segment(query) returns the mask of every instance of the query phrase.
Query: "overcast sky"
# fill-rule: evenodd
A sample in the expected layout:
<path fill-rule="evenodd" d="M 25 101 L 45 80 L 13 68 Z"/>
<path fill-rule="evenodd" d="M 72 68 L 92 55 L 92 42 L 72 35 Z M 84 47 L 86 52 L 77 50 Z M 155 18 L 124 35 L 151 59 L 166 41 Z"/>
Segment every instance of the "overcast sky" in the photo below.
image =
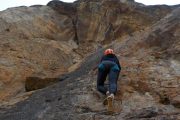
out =
<path fill-rule="evenodd" d="M 1 11 L 7 8 L 12 7 L 21 6 L 23 5 L 28 6 L 38 4 L 45 5 L 51 0 L 2 0 L 0 6 L 0 11 Z M 135 0 L 135 1 L 148 5 L 160 4 L 164 4 L 171 5 L 180 4 L 180 0 Z M 63 0 L 61 1 L 68 2 L 72 2 L 76 0 Z"/>

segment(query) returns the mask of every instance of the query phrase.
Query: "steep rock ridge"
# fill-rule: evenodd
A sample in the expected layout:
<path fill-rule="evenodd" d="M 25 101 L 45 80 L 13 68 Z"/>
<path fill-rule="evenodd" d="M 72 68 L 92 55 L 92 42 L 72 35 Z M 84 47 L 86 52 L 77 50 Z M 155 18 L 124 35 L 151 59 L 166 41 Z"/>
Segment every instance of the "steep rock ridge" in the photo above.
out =
<path fill-rule="evenodd" d="M 103 1 L 95 0 L 80 0 L 73 3 L 65 3 L 58 1 L 52 1 L 48 3 L 48 7 L 49 6 L 60 13 L 66 15 L 72 19 L 72 23 L 74 24 L 75 38 L 74 40 L 79 44 L 78 50 L 82 50 L 83 48 L 83 52 L 87 53 L 93 49 L 91 48 L 96 48 L 99 46 L 104 45 L 113 41 L 120 38 L 125 35 L 130 35 L 134 32 L 140 30 L 142 30 L 156 22 L 173 10 L 173 9 L 177 7 L 161 6 L 151 6 L 147 7 L 141 4 L 135 3 L 135 2 L 131 0 L 127 1 L 121 0 L 123 1 L 114 0 L 108 1 L 110 0 L 101 0 Z M 87 45 L 91 47 L 87 48 Z"/>
<path fill-rule="evenodd" d="M 100 49 L 96 52 L 85 59 L 81 66 L 75 71 L 66 75 L 65 80 L 57 84 L 35 92 L 34 94 L 24 101 L 18 103 L 11 108 L 2 108 L 0 111 L 0 119 L 5 119 L 9 120 L 13 118 L 13 120 L 25 119 L 34 120 L 40 119 L 44 120 L 59 119 L 68 119 L 77 120 L 81 119 L 104 120 L 108 119 L 113 120 L 163 120 L 161 119 L 170 120 L 178 120 L 180 115 L 179 104 L 179 84 L 179 48 L 179 24 L 180 8 L 177 8 L 159 21 L 148 27 L 142 31 L 137 31 L 120 39 L 118 39 L 109 45 L 114 48 L 116 53 L 120 59 L 122 67 L 121 75 L 118 82 L 119 86 L 118 93 L 115 99 L 116 110 L 116 114 L 112 115 L 107 115 L 105 108 L 102 104 L 103 97 L 96 90 L 96 76 L 97 71 L 93 71 L 93 69 L 97 64 L 102 53 L 103 49 Z"/>

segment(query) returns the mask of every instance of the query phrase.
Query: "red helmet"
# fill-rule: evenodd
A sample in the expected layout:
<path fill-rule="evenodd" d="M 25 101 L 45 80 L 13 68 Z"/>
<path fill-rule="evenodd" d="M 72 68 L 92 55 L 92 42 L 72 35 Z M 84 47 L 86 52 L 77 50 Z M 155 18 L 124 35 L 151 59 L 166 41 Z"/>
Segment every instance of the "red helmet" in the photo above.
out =
<path fill-rule="evenodd" d="M 111 49 L 107 49 L 104 51 L 104 55 L 113 54 L 114 54 L 114 51 Z"/>

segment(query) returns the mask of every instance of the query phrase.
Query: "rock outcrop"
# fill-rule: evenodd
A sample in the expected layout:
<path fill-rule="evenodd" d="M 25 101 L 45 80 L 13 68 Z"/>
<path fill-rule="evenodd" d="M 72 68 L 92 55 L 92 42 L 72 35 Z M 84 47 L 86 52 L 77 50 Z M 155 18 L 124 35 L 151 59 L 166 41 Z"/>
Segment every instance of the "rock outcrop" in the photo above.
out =
<path fill-rule="evenodd" d="M 78 61 L 79 55 L 72 51 L 78 45 L 73 41 L 74 37 L 73 25 L 71 20 L 66 16 L 57 13 L 57 12 L 46 6 L 35 6 L 33 7 L 23 7 L 8 9 L 4 11 L 0 12 L 0 47 L 0 81 L 0 89 L 1 87 L 0 96 L 1 96 L 0 100 L 6 100 L 10 96 L 14 96 L 18 93 L 24 92 L 24 85 L 26 78 L 32 76 L 32 74 L 44 74 L 44 76 L 56 77 L 68 71 L 68 68 Z"/>
<path fill-rule="evenodd" d="M 3 99 L 14 96 L 19 92 L 23 90 L 25 79 L 29 81 L 28 85 L 36 88 L 48 85 L 39 83 L 41 85 L 34 86 L 34 80 L 41 78 L 39 81 L 48 80 L 43 83 L 51 83 L 52 79 L 59 82 L 46 88 L 31 93 L 22 101 L 12 106 L 7 104 L 0 107 L 0 119 L 11 120 L 34 120 L 69 119 L 76 120 L 83 119 L 98 120 L 102 119 L 119 120 L 159 120 L 163 119 L 172 120 L 176 120 L 180 119 L 179 101 L 180 85 L 179 78 L 180 80 L 180 35 L 180 6 L 147 6 L 137 3 L 132 0 L 80 0 L 73 3 L 65 3 L 58 1 L 50 1 L 47 6 L 22 7 L 9 9 L 0 13 L 0 46 L 1 44 L 0 59 L 0 80 L 1 95 Z M 111 115 L 107 114 L 105 106 L 102 105 L 103 96 L 96 91 L 96 82 L 97 70 L 94 69 L 98 63 L 105 47 L 112 47 L 119 58 L 122 68 L 118 83 L 119 88 L 115 100 L 115 114 Z M 7 94 L 2 94 L 6 91 L 14 95 Z M 64 75 L 59 79 L 60 74 Z M 38 77 L 31 77 L 34 75 Z"/>

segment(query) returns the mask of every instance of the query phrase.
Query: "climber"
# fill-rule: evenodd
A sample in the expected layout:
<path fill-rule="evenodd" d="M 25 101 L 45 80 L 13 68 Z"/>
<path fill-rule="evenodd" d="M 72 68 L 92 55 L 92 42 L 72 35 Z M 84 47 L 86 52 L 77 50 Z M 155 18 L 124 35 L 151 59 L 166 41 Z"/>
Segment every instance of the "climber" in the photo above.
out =
<path fill-rule="evenodd" d="M 117 82 L 120 70 L 121 70 L 121 66 L 120 66 L 118 58 L 117 58 L 112 49 L 106 49 L 104 52 L 104 56 L 102 57 L 99 65 L 98 66 L 98 72 L 97 83 L 97 87 L 98 91 L 107 96 L 107 97 L 106 101 L 108 102 L 113 100 L 114 98 L 115 93 L 116 95 L 117 89 Z M 104 83 L 106 79 L 106 78 L 108 74 L 109 83 L 109 87 L 106 87 L 104 84 Z"/>

